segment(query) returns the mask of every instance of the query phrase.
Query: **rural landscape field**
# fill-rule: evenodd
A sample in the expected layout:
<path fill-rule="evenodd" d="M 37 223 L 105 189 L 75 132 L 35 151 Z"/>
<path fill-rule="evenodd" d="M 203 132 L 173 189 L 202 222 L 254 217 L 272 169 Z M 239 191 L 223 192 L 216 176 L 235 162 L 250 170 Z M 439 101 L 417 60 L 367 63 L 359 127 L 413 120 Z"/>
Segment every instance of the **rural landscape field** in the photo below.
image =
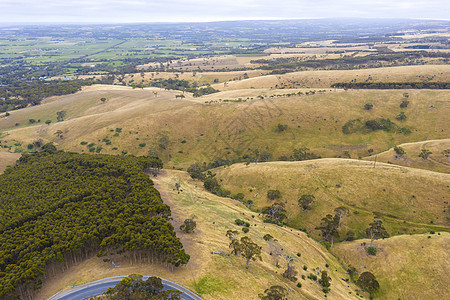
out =
<path fill-rule="evenodd" d="M 450 116 L 450 22 L 445 20 L 391 19 L 311 19 L 293 20 L 109 24 L 0 24 L 0 299 L 274 299 L 450 299 Z M 116 276 L 124 276 L 106 290 L 90 292 L 89 287 Z"/>

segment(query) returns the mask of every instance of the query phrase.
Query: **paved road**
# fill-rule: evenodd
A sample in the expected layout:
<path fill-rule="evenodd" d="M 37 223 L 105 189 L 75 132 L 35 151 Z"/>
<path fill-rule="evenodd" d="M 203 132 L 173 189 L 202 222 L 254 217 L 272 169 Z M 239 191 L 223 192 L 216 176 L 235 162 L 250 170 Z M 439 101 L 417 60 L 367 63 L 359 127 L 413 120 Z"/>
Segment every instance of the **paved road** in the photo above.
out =
<path fill-rule="evenodd" d="M 70 290 L 58 293 L 49 298 L 49 300 L 81 300 L 86 298 L 100 295 L 106 291 L 108 287 L 114 287 L 120 280 L 127 276 L 119 276 L 115 277 L 112 277 L 96 281 L 75 287 Z M 175 283 L 162 279 L 164 290 L 172 289 L 176 289 L 182 292 L 181 298 L 184 300 L 201 300 L 201 298 L 185 288 Z M 144 279 L 146 279 L 150 276 L 144 276 Z"/>

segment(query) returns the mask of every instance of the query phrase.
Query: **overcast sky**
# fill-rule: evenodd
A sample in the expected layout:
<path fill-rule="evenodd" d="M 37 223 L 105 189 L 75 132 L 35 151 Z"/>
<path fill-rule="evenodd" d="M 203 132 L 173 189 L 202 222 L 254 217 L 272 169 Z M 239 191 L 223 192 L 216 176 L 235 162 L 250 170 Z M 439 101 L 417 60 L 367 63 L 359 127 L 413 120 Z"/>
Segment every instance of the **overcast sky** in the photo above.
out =
<path fill-rule="evenodd" d="M 371 1 L 363 0 L 224 0 L 220 1 L 214 0 L 0 0 L 0 22 L 12 22 L 16 23 L 29 22 L 89 22 L 112 23 L 149 22 L 198 21 L 235 20 L 270 19 L 295 19 L 340 17 L 391 18 L 450 19 L 450 0 L 375 0 Z"/>

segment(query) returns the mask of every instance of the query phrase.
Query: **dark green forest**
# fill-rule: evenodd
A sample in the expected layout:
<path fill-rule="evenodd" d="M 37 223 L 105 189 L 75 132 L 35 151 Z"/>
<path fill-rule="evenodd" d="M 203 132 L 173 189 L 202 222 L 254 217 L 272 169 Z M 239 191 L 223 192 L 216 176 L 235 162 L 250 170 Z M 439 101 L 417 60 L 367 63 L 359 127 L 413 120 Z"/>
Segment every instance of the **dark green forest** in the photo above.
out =
<path fill-rule="evenodd" d="M 30 155 L 24 154 L 15 167 L 7 169 L 0 177 L 0 262 L 0 299 L 27 299 L 31 298 L 47 276 L 53 276 L 65 270 L 71 265 L 96 254 L 100 256 L 104 253 L 126 254 L 132 257 L 177 267 L 187 263 L 189 258 L 169 221 L 170 208 L 162 202 L 159 192 L 153 187 L 153 183 L 144 171 L 162 168 L 162 163 L 158 157 L 143 157 L 75 154 L 75 153 L 45 151 Z"/>

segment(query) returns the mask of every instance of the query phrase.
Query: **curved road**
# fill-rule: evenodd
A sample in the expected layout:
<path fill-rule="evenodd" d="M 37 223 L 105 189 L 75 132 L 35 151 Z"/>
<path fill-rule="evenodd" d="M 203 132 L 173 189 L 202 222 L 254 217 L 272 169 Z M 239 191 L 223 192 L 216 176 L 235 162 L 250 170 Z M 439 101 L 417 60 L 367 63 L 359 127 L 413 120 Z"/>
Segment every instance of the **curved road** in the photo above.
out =
<path fill-rule="evenodd" d="M 100 295 L 106 291 L 108 287 L 113 287 L 125 277 L 128 276 L 117 276 L 115 277 L 111 277 L 92 282 L 74 287 L 70 290 L 58 293 L 49 298 L 48 300 L 79 300 Z M 185 288 L 177 284 L 167 280 L 161 279 L 164 287 L 163 290 L 174 289 L 178 290 L 182 292 L 181 299 L 186 300 L 202 300 L 201 298 L 192 292 Z M 150 276 L 145 276 L 142 278 L 146 279 Z"/>

